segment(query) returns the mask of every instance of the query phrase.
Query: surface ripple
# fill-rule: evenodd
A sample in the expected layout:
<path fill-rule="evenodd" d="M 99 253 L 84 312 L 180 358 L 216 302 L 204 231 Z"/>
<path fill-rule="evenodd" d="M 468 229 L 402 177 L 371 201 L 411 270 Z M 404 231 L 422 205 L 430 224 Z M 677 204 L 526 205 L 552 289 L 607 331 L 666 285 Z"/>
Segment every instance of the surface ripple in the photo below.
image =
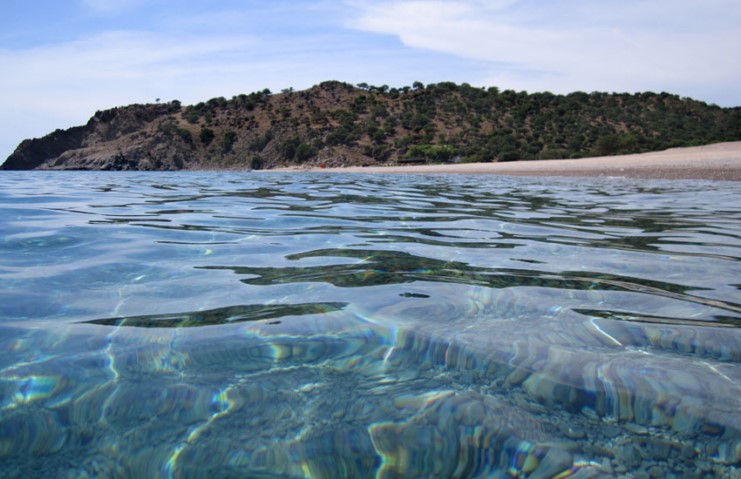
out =
<path fill-rule="evenodd" d="M 0 176 L 0 473 L 4 477 L 525 477 L 602 477 L 670 471 L 677 477 L 738 477 L 741 457 L 741 184 L 725 182 L 391 175 L 200 173 L 6 173 Z"/>

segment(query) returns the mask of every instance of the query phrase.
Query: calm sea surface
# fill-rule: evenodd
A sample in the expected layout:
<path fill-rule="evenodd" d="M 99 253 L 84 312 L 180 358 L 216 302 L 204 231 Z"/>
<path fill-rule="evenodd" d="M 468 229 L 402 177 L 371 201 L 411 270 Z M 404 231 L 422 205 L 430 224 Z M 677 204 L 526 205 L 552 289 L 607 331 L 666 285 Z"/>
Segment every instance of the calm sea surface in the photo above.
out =
<path fill-rule="evenodd" d="M 591 179 L 242 173 L 83 173 L 3 172 L 0 176 L 0 477 L 303 477 L 310 478 L 485 477 L 508 478 L 623 477 L 741 477 L 741 183 Z"/>

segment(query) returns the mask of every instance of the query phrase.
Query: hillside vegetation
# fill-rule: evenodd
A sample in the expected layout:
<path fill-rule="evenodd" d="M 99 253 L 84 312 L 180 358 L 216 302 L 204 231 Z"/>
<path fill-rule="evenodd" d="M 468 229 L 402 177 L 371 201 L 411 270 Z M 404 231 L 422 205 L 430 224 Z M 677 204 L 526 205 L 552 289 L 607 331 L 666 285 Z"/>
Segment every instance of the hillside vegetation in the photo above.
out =
<path fill-rule="evenodd" d="M 196 105 L 182 106 L 177 100 L 165 103 L 127 106 L 96 112 L 86 125 L 56 131 L 40 139 L 24 140 L 3 165 L 2 169 L 64 169 L 155 170 L 243 168 L 259 169 L 302 164 L 317 166 L 372 165 L 434 162 L 473 162 L 533 160 L 644 152 L 676 147 L 741 140 L 741 108 L 724 108 L 666 93 L 615 94 L 578 92 L 567 95 L 502 91 L 446 82 L 426 85 L 416 82 L 412 87 L 394 88 L 328 81 L 304 91 L 285 90 L 275 95 L 268 90 L 226 98 L 218 97 Z"/>

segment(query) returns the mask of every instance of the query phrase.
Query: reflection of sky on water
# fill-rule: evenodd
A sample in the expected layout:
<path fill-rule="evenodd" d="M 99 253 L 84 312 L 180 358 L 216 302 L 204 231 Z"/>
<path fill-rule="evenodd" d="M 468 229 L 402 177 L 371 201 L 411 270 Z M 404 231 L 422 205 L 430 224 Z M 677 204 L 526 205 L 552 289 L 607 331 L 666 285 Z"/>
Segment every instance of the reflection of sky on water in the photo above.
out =
<path fill-rule="evenodd" d="M 607 474 L 605 459 L 639 472 L 659 463 L 680 475 L 699 461 L 709 461 L 720 474 L 741 461 L 741 390 L 741 293 L 741 211 L 736 184 L 500 178 L 210 174 L 12 174 L 0 178 L 0 225 L 4 234 L 0 242 L 0 462 L 4 471 L 48 470 L 60 474 L 145 476 L 392 477 L 413 474 L 468 477 L 568 477 L 575 474 Z M 625 454 L 634 445 L 642 451 L 638 458 Z"/>

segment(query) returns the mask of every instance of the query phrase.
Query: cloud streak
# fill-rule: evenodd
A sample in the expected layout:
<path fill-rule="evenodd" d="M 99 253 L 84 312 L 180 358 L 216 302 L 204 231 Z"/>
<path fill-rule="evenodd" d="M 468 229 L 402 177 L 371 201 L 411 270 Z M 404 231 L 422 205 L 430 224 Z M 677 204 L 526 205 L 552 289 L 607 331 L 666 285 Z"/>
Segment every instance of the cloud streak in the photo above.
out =
<path fill-rule="evenodd" d="M 726 93 L 741 77 L 741 64 L 732 60 L 737 45 L 741 44 L 741 31 L 736 26 L 741 18 L 741 10 L 737 3 L 724 0 L 707 0 L 699 10 L 696 2 L 656 0 L 650 3 L 634 0 L 594 2 L 571 1 L 559 2 L 508 1 L 494 2 L 470 1 L 397 1 L 353 3 L 358 15 L 349 25 L 364 31 L 396 36 L 408 47 L 442 52 L 487 63 L 490 71 L 480 82 L 516 89 L 547 90 L 562 93 L 577 90 L 635 91 L 642 90 L 666 90 L 722 103 L 741 102 L 741 96 L 725 100 L 719 93 Z"/>
<path fill-rule="evenodd" d="M 256 40 L 248 36 L 228 36 L 207 38 L 175 37 L 145 32 L 122 31 L 105 33 L 66 43 L 16 51 L 0 50 L 0 61 L 6 73 L 0 79 L 0 88 L 13 94 L 0 97 L 0 108 L 6 112 L 36 113 L 40 120 L 29 126 L 27 134 L 37 136 L 50 132 L 50 123 L 60 127 L 73 123 L 83 123 L 95 110 L 133 102 L 152 102 L 158 97 L 165 99 L 174 92 L 182 92 L 184 83 L 193 82 L 202 87 L 192 95 L 224 87 L 226 66 L 243 51 L 252 47 Z"/>
<path fill-rule="evenodd" d="M 166 18 L 158 32 L 152 29 L 119 29 L 84 35 L 69 41 L 17 49 L 0 49 L 0 60 L 4 73 L 0 78 L 0 89 L 11 94 L 0 96 L 0 161 L 7 157 L 22 139 L 41 136 L 55 129 L 85 123 L 95 111 L 121 105 L 178 99 L 188 104 L 219 96 L 230 96 L 269 88 L 275 91 L 285 87 L 306 88 L 325 80 L 334 79 L 353 82 L 370 81 L 392 84 L 413 79 L 427 67 L 419 54 L 391 49 L 367 40 L 356 32 L 339 29 L 324 31 L 314 27 L 315 23 L 296 15 L 290 21 L 291 35 L 272 27 L 288 13 L 273 6 L 266 12 L 213 12 L 207 16 Z M 414 75 L 400 68 L 399 63 L 414 67 Z M 301 25 L 306 25 L 304 33 L 295 33 Z"/>
<path fill-rule="evenodd" d="M 145 3 L 146 0 L 80 0 L 84 6 L 99 14 L 119 14 L 125 11 L 139 6 Z"/>

